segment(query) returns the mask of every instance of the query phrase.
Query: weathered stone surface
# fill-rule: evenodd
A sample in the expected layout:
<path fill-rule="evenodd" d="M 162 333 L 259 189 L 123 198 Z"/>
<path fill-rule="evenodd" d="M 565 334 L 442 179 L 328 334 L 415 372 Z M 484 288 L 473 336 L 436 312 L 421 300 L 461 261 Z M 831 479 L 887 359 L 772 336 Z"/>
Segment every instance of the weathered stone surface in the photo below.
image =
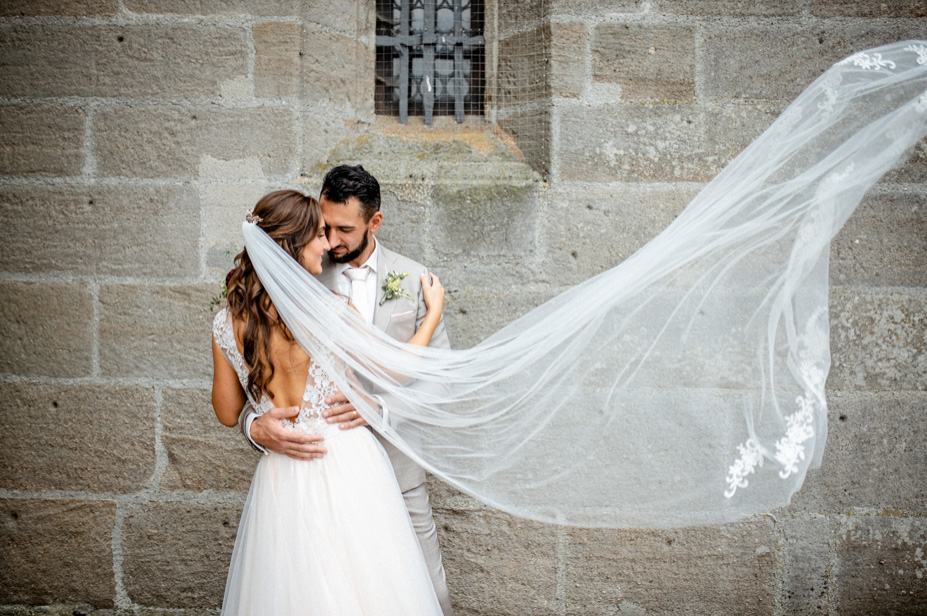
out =
<path fill-rule="evenodd" d="M 214 284 L 193 286 L 106 285 L 100 289 L 100 324 L 99 335 L 101 372 L 107 376 L 189 379 L 210 379 L 212 372 L 210 346 L 211 326 L 214 315 L 209 306 L 210 298 L 218 292 L 221 280 Z"/>
<path fill-rule="evenodd" d="M 585 23 L 554 23 L 549 25 L 550 47 L 550 60 L 549 87 L 552 95 L 573 98 L 579 98 L 582 94 L 587 74 L 586 63 L 587 32 Z"/>
<path fill-rule="evenodd" d="M 830 292 L 830 312 L 832 365 L 827 384 L 830 389 L 869 390 L 927 390 L 927 355 L 923 351 L 927 342 L 927 298 L 920 292 L 864 290 L 832 286 Z"/>
<path fill-rule="evenodd" d="M 93 306 L 91 294 L 85 286 L 61 283 L 32 283 L 0 282 L 0 338 L 3 342 L 0 352 L 0 372 L 12 374 L 63 377 L 89 376 L 92 370 L 91 362 Z"/>
<path fill-rule="evenodd" d="M 881 180 L 883 183 L 890 182 L 899 182 L 922 183 L 927 182 L 927 138 L 924 138 L 913 148 L 908 159 L 903 161 L 885 175 Z"/>
<path fill-rule="evenodd" d="M 430 209 L 430 224 L 435 244 L 443 254 L 494 256 L 513 253 L 527 259 L 535 246 L 536 228 L 538 216 L 537 190 L 534 184 L 512 184 L 508 185 L 471 183 L 462 185 L 436 185 L 433 190 L 433 204 Z"/>
<path fill-rule="evenodd" d="M 437 528 L 442 528 L 441 520 L 445 510 L 453 511 L 472 510 L 492 510 L 492 508 L 461 492 L 429 474 L 426 477 L 426 487 L 431 505 L 435 511 Z"/>
<path fill-rule="evenodd" d="M 900 182 L 923 183 L 927 182 L 927 136 L 918 142 L 914 147 L 910 154 L 909 158 L 884 175 L 881 182 Z"/>
<path fill-rule="evenodd" d="M 894 18 L 920 18 L 927 17 L 927 6 L 921 0 L 890 0 L 879 2 L 868 2 L 857 0 L 811 0 L 810 7 L 811 14 L 816 17 L 871 17 Z"/>
<path fill-rule="evenodd" d="M 195 191 L 188 188 L 157 186 L 56 184 L 52 186 L 30 185 L 6 185 L 0 188 L 0 207 L 4 220 L 0 244 L 0 269 L 10 272 L 130 276 L 155 276 L 159 278 L 188 277 L 199 272 L 198 248 L 200 231 L 200 206 Z"/>
<path fill-rule="evenodd" d="M 54 15 L 73 16 L 113 16 L 118 10 L 118 0 L 6 0 L 0 6 L 0 16 L 50 16 Z"/>
<path fill-rule="evenodd" d="M 706 30 L 701 48 L 705 50 L 701 57 L 704 95 L 714 98 L 739 98 L 790 101 L 833 63 L 857 51 L 896 41 L 923 36 L 923 25 L 912 21 L 897 21 L 874 24 L 851 22 L 836 24 L 830 22 L 807 25 L 790 24 L 756 27 L 730 28 L 718 26 Z"/>
<path fill-rule="evenodd" d="M 664 531 L 567 529 L 564 558 L 566 569 L 563 585 L 567 614 L 611 613 L 708 614 L 770 614 L 773 610 L 773 592 L 776 566 L 773 551 L 775 546 L 774 525 L 767 519 L 750 519 L 737 524 Z"/>
<path fill-rule="evenodd" d="M 558 527 L 531 522 L 493 511 L 442 511 L 440 515 L 439 536 L 448 583 L 456 614 L 465 615 L 498 614 L 517 614 L 527 616 L 553 615 L 557 613 L 557 560 L 551 556 L 556 554 L 558 543 Z"/>
<path fill-rule="evenodd" d="M 879 517 L 849 517 L 838 530 L 838 556 L 837 583 L 839 591 L 838 613 L 850 616 L 876 614 L 916 615 L 927 612 L 927 525 L 922 518 Z"/>
<path fill-rule="evenodd" d="M 548 0 L 548 12 L 552 15 L 572 15 L 597 18 L 603 15 L 641 12 L 643 3 L 639 0 Z"/>
<path fill-rule="evenodd" d="M 297 0 L 124 0 L 125 9 L 135 13 L 146 14 L 212 15 L 246 15 L 269 16 L 294 16 L 299 14 L 299 5 L 304 3 Z M 319 4 L 314 1 L 308 4 Z"/>
<path fill-rule="evenodd" d="M 784 614 L 828 614 L 834 612 L 835 594 L 836 588 L 833 563 L 836 555 L 836 536 L 832 521 L 823 515 L 810 515 L 801 517 L 780 519 L 777 525 L 779 546 L 774 557 L 778 560 L 777 579 L 779 609 Z"/>
<path fill-rule="evenodd" d="M 147 25 L 53 26 L 44 24 L 39 26 L 16 25 L 0 28 L 0 55 L 5 59 L 0 68 L 0 80 L 4 85 L 5 96 L 32 97 L 86 96 L 103 97 L 146 97 L 220 96 L 224 82 L 239 76 L 246 76 L 248 69 L 248 44 L 241 28 L 213 27 L 205 28 L 199 25 Z"/>
<path fill-rule="evenodd" d="M 535 28 L 541 25 L 547 16 L 545 3 L 532 0 L 504 0 L 498 3 L 498 22 L 500 30 L 499 36 L 502 40 L 510 33 Z"/>
<path fill-rule="evenodd" d="M 210 504 L 175 502 L 129 505 L 124 519 L 122 535 L 124 583 L 129 596 L 137 604 L 174 608 L 219 607 L 221 603 L 230 559 L 241 511 L 241 504 L 216 503 Z"/>
<path fill-rule="evenodd" d="M 797 16 L 801 14 L 805 3 L 800 0 L 756 0 L 749 2 L 744 2 L 740 0 L 661 0 L 657 3 L 656 10 L 660 13 L 678 15 L 733 17 L 778 17 Z"/>
<path fill-rule="evenodd" d="M 661 187 L 645 187 L 621 184 L 597 185 L 562 183 L 550 190 L 545 199 L 541 241 L 545 250 L 542 270 L 552 279 L 565 284 L 575 284 L 617 265 L 666 228 L 698 192 L 699 186 Z"/>
<path fill-rule="evenodd" d="M 540 27 L 533 30 L 522 32 L 501 40 L 499 44 L 498 95 L 500 108 L 507 111 L 512 108 L 538 102 L 549 97 L 548 64 L 545 60 L 549 51 L 549 44 L 547 40 L 549 33 L 549 27 Z"/>
<path fill-rule="evenodd" d="M 488 182 L 517 183 L 536 182 L 536 176 L 518 155 L 517 149 L 508 137 L 495 131 L 488 131 L 482 121 L 469 121 L 458 125 L 452 117 L 435 117 L 434 126 L 416 125 L 401 125 L 394 118 L 381 118 L 368 130 L 353 130 L 330 150 L 325 160 L 309 168 L 300 180 L 309 185 L 320 185 L 321 177 L 334 165 L 360 163 L 388 189 L 408 200 L 423 202 L 429 198 L 432 184 L 461 185 Z"/>
<path fill-rule="evenodd" d="M 262 174 L 284 174 L 289 171 L 296 149 L 296 128 L 293 113 L 287 109 L 271 107 L 241 108 L 237 109 L 208 106 L 160 104 L 102 110 L 96 115 L 95 147 L 99 173 L 104 176 L 121 176 L 151 178 L 162 177 L 195 176 L 206 159 L 225 161 L 247 161 Z"/>
<path fill-rule="evenodd" d="M 243 183 L 231 181 L 207 185 L 203 190 L 205 205 L 205 231 L 206 263 L 212 278 L 220 285 L 234 265 L 233 258 L 244 248 L 241 225 L 247 211 L 253 208 L 260 198 L 271 191 L 267 185 L 259 182 Z"/>
<path fill-rule="evenodd" d="M 329 167 L 328 161 L 332 151 L 345 139 L 349 139 L 354 125 L 352 119 L 357 114 L 348 103 L 338 105 L 320 100 L 312 106 L 307 106 L 304 111 L 304 121 L 301 143 L 303 155 L 301 166 L 301 173 L 310 175 L 312 181 L 317 182 L 320 188 L 322 177 Z M 318 190 L 310 190 L 308 194 L 318 198 Z M 351 162 L 368 164 L 365 160 Z M 382 120 L 387 118 L 381 117 L 377 120 Z"/>
<path fill-rule="evenodd" d="M 291 22 L 278 23 L 269 22 L 254 25 L 253 30 L 255 50 L 255 95 L 261 97 L 281 97 L 296 96 L 309 101 L 329 101 L 336 104 L 345 101 L 357 103 L 373 97 L 373 73 L 374 57 L 370 50 L 354 37 L 306 28 Z"/>
<path fill-rule="evenodd" d="M 559 110 L 559 148 L 555 154 L 556 164 L 562 180 L 577 181 L 701 182 L 710 180 L 745 147 L 774 121 L 780 110 L 776 107 L 761 105 L 741 105 L 703 108 L 690 105 L 629 105 L 592 108 L 567 106 Z"/>
<path fill-rule="evenodd" d="M 514 138 L 515 144 L 523 160 L 541 175 L 546 176 L 551 173 L 552 140 L 551 129 L 551 123 L 552 117 L 550 107 L 546 105 L 533 105 L 513 112 L 508 110 L 499 121 L 499 127 L 507 134 Z"/>
<path fill-rule="evenodd" d="M 381 211 L 384 215 L 383 224 L 377 234 L 377 239 L 391 249 L 420 261 L 426 257 L 426 244 L 432 244 L 427 238 L 429 230 L 422 227 L 422 221 L 427 219 L 427 206 L 424 202 L 427 198 L 420 200 L 411 195 L 400 186 L 396 186 L 396 192 L 391 191 L 391 186 L 381 184 Z M 409 195 L 412 199 L 402 198 Z"/>
<path fill-rule="evenodd" d="M 56 386 L 25 383 L 9 383 L 0 387 L 3 393 L 0 411 L 4 428 L 0 433 L 0 487 L 10 490 L 81 490 L 93 492 L 133 492 L 144 488 L 154 470 L 155 458 L 155 410 L 153 392 L 143 388 L 107 385 Z"/>
<path fill-rule="evenodd" d="M 620 84 L 623 99 L 655 99 L 663 101 L 685 99 L 693 99 L 695 95 L 695 29 L 690 27 L 658 26 L 607 23 L 596 27 L 592 49 L 592 73 L 594 81 Z"/>
<path fill-rule="evenodd" d="M 211 490 L 247 492 L 259 457 L 248 444 L 237 427 L 233 429 L 222 426 L 217 420 L 213 411 L 208 390 L 178 390 L 164 389 L 161 414 L 162 426 L 162 442 L 168 454 L 168 465 L 161 482 L 161 490 L 185 490 L 196 491 Z"/>
<path fill-rule="evenodd" d="M 470 274 L 471 281 L 453 270 L 441 278 L 449 281 L 446 285 L 448 297 L 445 306 L 444 317 L 453 348 L 469 348 L 562 291 L 563 287 L 533 284 L 516 284 L 504 278 L 493 279 L 490 274 L 483 276 L 475 272 Z M 440 272 L 449 268 L 431 268 L 435 271 Z M 483 282 L 472 282 L 472 278 L 480 278 Z M 482 271 L 493 271 L 482 267 Z M 496 280 L 489 285 L 488 280 Z"/>
<path fill-rule="evenodd" d="M 252 30 L 255 48 L 255 95 L 267 97 L 286 96 L 295 96 L 301 91 L 300 72 L 303 28 L 300 24 L 292 22 L 266 22 L 253 25 Z"/>
<path fill-rule="evenodd" d="M 831 243 L 831 278 L 835 283 L 843 285 L 927 287 L 927 195 L 915 193 L 870 193 L 852 215 Z"/>
<path fill-rule="evenodd" d="M 314 30 L 306 30 L 303 37 L 303 50 L 306 54 L 301 57 L 301 77 L 303 81 L 301 96 L 304 100 L 336 104 L 349 103 L 360 113 L 372 114 L 374 109 L 375 81 L 375 46 L 358 41 L 359 35 L 351 32 L 343 35 Z"/>
<path fill-rule="evenodd" d="M 371 22 L 374 4 L 357 0 L 316 0 L 310 1 L 292 0 L 125 0 L 124 5 L 129 11 L 145 14 L 163 14 L 221 16 L 253 15 L 263 17 L 300 17 L 304 22 L 318 24 L 334 30 L 354 34 L 356 38 L 362 38 Z"/>
<path fill-rule="evenodd" d="M 72 176 L 81 174 L 84 160 L 83 147 L 86 115 L 83 110 L 69 107 L 42 105 L 7 105 L 0 107 L 0 174 L 17 175 Z"/>
<path fill-rule="evenodd" d="M 111 540 L 117 504 L 110 502 L 94 502 L 64 499 L 28 500 L 0 499 L 0 543 L 2 547 L 4 567 L 0 567 L 0 603 L 43 605 L 68 601 L 85 603 L 98 607 L 112 607 L 116 592 L 113 571 Z"/>
<path fill-rule="evenodd" d="M 259 0 L 255 1 L 241 0 L 124 0 L 124 6 L 131 12 L 143 14 L 215 15 L 297 16 L 299 12 L 298 8 L 301 3 L 296 0 Z"/>
<path fill-rule="evenodd" d="M 837 513 L 853 507 L 899 510 L 920 514 L 927 513 L 927 451 L 924 446 L 927 435 L 927 394 L 920 392 L 885 391 L 877 392 L 829 391 L 827 444 L 821 468 L 810 472 L 802 489 L 794 498 L 790 508 L 798 511 L 831 512 Z"/>

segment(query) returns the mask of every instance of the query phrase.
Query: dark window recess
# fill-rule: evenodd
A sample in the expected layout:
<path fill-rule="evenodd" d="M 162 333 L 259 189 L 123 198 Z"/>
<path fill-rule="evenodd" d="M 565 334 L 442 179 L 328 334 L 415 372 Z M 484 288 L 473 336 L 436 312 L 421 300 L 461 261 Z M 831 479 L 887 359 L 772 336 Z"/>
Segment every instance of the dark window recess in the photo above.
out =
<path fill-rule="evenodd" d="M 482 115 L 485 74 L 482 0 L 377 0 L 376 47 L 376 114 L 398 116 L 404 124 L 409 115 L 424 116 L 426 124 L 431 125 L 433 115 L 454 115 L 459 123 L 466 115 Z"/>

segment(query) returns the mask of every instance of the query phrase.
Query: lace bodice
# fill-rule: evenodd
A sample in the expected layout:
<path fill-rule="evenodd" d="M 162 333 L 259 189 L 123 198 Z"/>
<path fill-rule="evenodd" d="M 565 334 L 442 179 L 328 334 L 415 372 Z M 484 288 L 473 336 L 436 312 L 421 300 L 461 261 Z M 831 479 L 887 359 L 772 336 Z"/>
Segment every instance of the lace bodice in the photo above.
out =
<path fill-rule="evenodd" d="M 321 416 L 321 412 L 330 405 L 325 405 L 324 398 L 338 391 L 328 374 L 317 362 L 311 360 L 299 414 L 294 421 L 284 420 L 286 426 L 301 432 L 319 434 L 331 427 Z M 216 315 L 213 325 L 213 337 L 223 354 L 233 367 L 248 398 L 259 415 L 273 408 L 275 403 L 263 392 L 260 400 L 255 400 L 247 387 L 249 371 L 235 340 L 231 315 L 225 307 Z"/>

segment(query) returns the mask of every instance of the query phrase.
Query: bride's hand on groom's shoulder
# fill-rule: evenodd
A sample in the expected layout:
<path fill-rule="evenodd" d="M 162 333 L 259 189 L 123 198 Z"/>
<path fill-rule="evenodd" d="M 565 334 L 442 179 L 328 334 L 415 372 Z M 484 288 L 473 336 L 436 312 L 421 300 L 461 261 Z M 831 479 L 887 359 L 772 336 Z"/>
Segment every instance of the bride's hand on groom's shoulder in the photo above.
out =
<path fill-rule="evenodd" d="M 438 277 L 432 273 L 425 273 L 421 274 L 422 292 L 425 304 L 428 309 L 439 309 L 443 307 L 445 292 L 442 284 Z"/>
<path fill-rule="evenodd" d="M 299 411 L 299 407 L 276 407 L 256 418 L 252 423 L 250 431 L 252 440 L 269 450 L 297 459 L 310 460 L 322 457 L 328 450 L 320 444 L 324 439 L 318 435 L 300 433 L 286 428 L 281 424 L 282 419 L 295 417 Z"/>

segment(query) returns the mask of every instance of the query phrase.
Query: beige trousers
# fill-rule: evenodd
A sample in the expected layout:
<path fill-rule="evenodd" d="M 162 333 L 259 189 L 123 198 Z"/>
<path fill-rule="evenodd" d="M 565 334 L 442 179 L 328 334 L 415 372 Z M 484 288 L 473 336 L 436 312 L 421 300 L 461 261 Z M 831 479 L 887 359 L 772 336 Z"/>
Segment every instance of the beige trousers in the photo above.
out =
<path fill-rule="evenodd" d="M 445 616 L 452 616 L 453 613 L 439 546 L 432 510 L 425 486 L 422 484 L 402 493 L 415 531 L 419 541 L 436 593 Z"/>

